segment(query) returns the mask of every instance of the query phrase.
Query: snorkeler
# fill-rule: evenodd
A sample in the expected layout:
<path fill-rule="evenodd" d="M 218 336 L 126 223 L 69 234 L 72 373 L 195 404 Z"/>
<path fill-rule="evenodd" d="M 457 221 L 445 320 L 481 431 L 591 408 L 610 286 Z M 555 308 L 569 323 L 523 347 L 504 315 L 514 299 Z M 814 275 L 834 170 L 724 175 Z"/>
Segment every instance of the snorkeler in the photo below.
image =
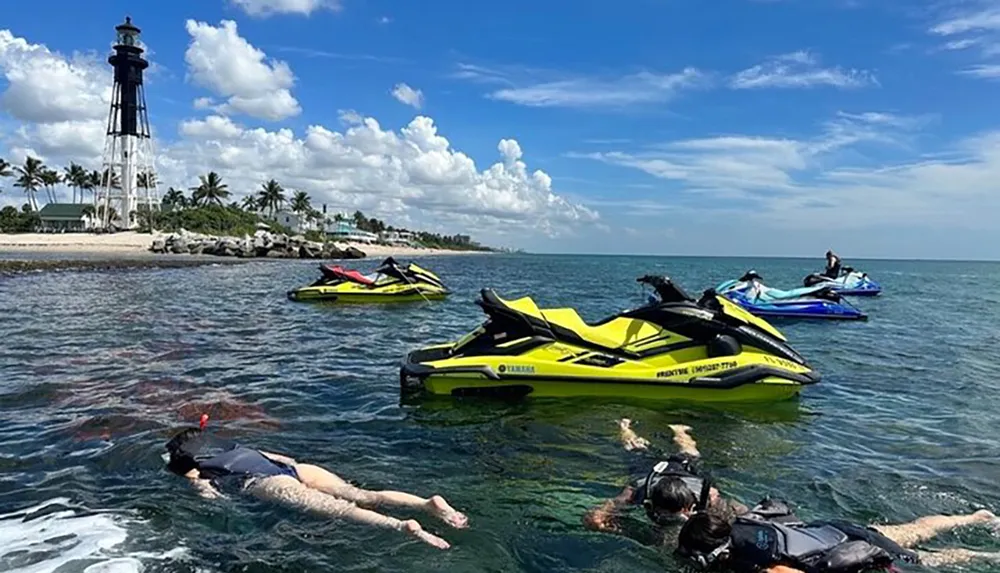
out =
<path fill-rule="evenodd" d="M 679 533 L 677 553 L 703 569 L 781 573 L 852 573 L 880 569 L 891 569 L 896 562 L 919 563 L 933 567 L 967 562 L 978 558 L 1000 561 L 1000 553 L 988 553 L 955 548 L 932 552 L 916 552 L 913 547 L 941 533 L 963 526 L 995 522 L 997 518 L 985 509 L 969 515 L 946 516 L 942 515 L 926 516 L 907 524 L 862 526 L 839 520 L 804 523 L 781 501 L 766 499 L 748 512 L 738 515 L 718 507 L 696 513 L 687 520 Z"/>
<path fill-rule="evenodd" d="M 299 463 L 291 458 L 246 447 L 196 428 L 188 428 L 175 436 L 165 445 L 169 455 L 168 470 L 188 478 L 203 497 L 214 498 L 223 495 L 219 490 L 245 491 L 258 498 L 324 517 L 346 519 L 365 524 L 403 532 L 440 549 L 446 549 L 451 546 L 444 540 L 428 532 L 415 520 L 401 520 L 375 512 L 370 509 L 381 506 L 421 509 L 437 517 L 453 527 L 462 528 L 467 526 L 467 517 L 454 509 L 439 495 L 426 499 L 406 493 L 391 491 L 368 491 L 353 486 L 334 474 L 318 466 Z"/>
<path fill-rule="evenodd" d="M 617 515 L 620 510 L 632 506 L 642 506 L 648 518 L 657 526 L 665 526 L 684 520 L 694 509 L 703 496 L 707 496 L 706 502 L 710 505 L 731 505 L 734 511 L 745 511 L 746 508 L 737 503 L 722 499 L 718 491 L 705 477 L 700 475 L 696 465 L 700 458 L 696 443 L 689 433 L 692 428 L 682 425 L 671 425 L 674 443 L 679 447 L 679 453 L 670 454 L 647 469 L 617 496 L 588 511 L 584 518 L 584 525 L 589 529 L 606 532 L 620 532 Z M 635 434 L 629 419 L 621 419 L 619 425 L 621 442 L 627 451 L 641 450 L 648 451 L 649 441 Z"/>

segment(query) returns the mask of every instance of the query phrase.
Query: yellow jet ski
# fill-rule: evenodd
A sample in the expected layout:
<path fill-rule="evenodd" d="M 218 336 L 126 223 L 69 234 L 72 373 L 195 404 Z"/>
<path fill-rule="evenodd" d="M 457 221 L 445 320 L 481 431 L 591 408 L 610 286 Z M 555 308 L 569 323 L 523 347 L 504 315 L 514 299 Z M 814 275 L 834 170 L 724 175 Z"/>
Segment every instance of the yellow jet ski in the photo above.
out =
<path fill-rule="evenodd" d="M 444 299 L 450 292 L 437 275 L 412 263 L 403 266 L 390 257 L 380 264 L 371 275 L 365 275 L 356 270 L 345 269 L 339 266 L 321 265 L 322 277 L 310 285 L 289 291 L 286 296 L 292 301 L 317 301 L 351 303 L 364 302 L 407 302 Z"/>
<path fill-rule="evenodd" d="M 409 353 L 401 366 L 400 380 L 403 391 L 420 391 L 440 395 L 463 396 L 476 395 L 558 397 L 588 396 L 707 402 L 770 402 L 796 397 L 804 386 L 818 382 L 820 378 L 777 329 L 710 290 L 697 302 L 665 277 L 644 276 L 637 281 L 653 287 L 658 295 L 650 304 L 605 318 L 598 323 L 588 324 L 572 308 L 540 309 L 530 297 L 507 301 L 485 288 L 477 302 L 489 318 L 479 327 L 456 342 L 426 347 Z"/>

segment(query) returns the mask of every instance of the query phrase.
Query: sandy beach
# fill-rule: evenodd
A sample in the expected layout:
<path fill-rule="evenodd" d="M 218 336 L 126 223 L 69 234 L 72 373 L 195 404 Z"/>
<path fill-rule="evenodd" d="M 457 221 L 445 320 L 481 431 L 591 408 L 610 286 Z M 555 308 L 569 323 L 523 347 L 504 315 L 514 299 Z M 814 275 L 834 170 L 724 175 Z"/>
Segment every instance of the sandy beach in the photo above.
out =
<path fill-rule="evenodd" d="M 4 252 L 73 253 L 110 256 L 149 253 L 149 248 L 154 240 L 165 235 L 130 232 L 108 234 L 74 233 L 46 233 L 0 234 L 0 255 Z M 362 251 L 369 257 L 377 258 L 386 256 L 407 257 L 436 255 L 485 254 L 477 251 L 459 251 L 417 248 L 398 246 L 372 245 L 361 243 L 344 243 Z M 178 255 L 157 255 L 167 257 Z"/>

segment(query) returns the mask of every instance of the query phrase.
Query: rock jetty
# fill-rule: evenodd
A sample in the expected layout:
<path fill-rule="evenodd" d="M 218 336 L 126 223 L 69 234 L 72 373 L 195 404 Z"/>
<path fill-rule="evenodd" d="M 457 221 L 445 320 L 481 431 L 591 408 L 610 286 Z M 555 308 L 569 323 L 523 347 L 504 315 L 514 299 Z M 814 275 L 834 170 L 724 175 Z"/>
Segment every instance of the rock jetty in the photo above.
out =
<path fill-rule="evenodd" d="M 253 236 L 246 235 L 242 238 L 226 237 L 219 237 L 194 233 L 182 229 L 178 232 L 154 240 L 149 250 L 155 253 L 174 254 L 197 254 L 245 258 L 350 259 L 366 258 L 366 253 L 351 246 L 330 242 L 324 243 L 309 241 L 302 235 L 291 236 L 276 234 L 264 229 L 257 230 Z"/>

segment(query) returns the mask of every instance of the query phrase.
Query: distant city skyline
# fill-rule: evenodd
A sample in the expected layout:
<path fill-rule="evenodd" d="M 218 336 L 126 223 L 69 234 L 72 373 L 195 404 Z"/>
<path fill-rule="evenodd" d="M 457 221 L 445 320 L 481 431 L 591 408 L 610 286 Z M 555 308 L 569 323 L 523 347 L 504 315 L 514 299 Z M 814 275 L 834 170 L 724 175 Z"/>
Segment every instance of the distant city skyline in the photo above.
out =
<path fill-rule="evenodd" d="M 149 61 L 147 99 L 155 141 L 160 193 L 172 186 L 187 191 L 207 171 L 219 172 L 237 200 L 271 177 L 335 211 L 362 211 L 397 226 L 471 236 L 479 242 L 536 252 L 821 257 L 829 247 L 850 258 L 1000 260 L 1000 126 L 1000 8 L 985 0 L 877 3 L 872 0 L 721 0 L 710 7 L 690 1 L 511 2 L 498 6 L 446 0 L 425 4 L 351 0 L 214 0 L 193 4 L 136 3 L 113 0 L 95 5 L 59 0 L 6 12 L 0 31 L 0 156 L 15 165 L 31 154 L 60 169 L 72 162 L 99 169 L 111 88 L 111 69 L 106 60 L 115 39 L 114 27 L 128 15 L 141 30 Z M 25 196 L 8 181 L 1 181 L 0 205 L 23 205 Z"/>

